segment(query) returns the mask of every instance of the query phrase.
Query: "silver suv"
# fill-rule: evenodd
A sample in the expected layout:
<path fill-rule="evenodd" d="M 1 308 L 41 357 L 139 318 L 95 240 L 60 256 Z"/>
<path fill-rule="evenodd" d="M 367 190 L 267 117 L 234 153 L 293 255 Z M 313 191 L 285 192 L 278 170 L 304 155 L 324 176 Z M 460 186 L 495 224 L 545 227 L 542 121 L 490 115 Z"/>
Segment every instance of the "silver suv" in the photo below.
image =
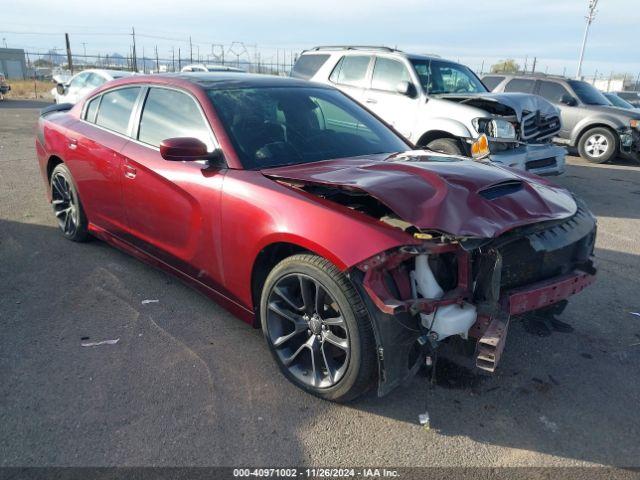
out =
<path fill-rule="evenodd" d="M 466 66 L 434 56 L 408 54 L 386 47 L 367 47 L 339 46 L 335 47 L 318 47 L 303 52 L 292 70 L 292 76 L 332 85 L 366 106 L 418 147 L 459 155 L 470 156 L 470 146 L 483 132 L 488 137 L 492 161 L 542 175 L 556 175 L 564 171 L 566 149 L 551 144 L 551 140 L 560 130 L 559 110 L 546 100 L 534 95 L 490 93 L 474 73 Z"/>
<path fill-rule="evenodd" d="M 577 148 L 580 155 L 587 160 L 594 163 L 604 163 L 619 155 L 635 160 L 640 159 L 640 112 L 616 107 L 599 91 L 587 82 L 562 77 L 537 74 L 538 75 L 491 75 L 483 77 L 485 84 L 495 92 L 520 92 L 537 94 L 557 105 L 561 112 L 562 128 L 554 140 L 558 143 Z"/>

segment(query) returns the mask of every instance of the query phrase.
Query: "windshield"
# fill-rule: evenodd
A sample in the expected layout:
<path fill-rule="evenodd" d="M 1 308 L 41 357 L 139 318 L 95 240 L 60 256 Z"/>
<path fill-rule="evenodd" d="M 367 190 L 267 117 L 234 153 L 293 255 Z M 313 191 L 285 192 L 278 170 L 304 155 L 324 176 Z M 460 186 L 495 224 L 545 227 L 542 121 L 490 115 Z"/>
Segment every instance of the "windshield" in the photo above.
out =
<path fill-rule="evenodd" d="M 421 60 L 417 59 L 412 59 L 411 61 L 418 76 L 423 89 L 428 94 L 436 95 L 439 94 L 462 93 L 483 93 L 488 91 L 475 74 L 468 68 L 462 65 L 446 61 L 430 59 Z"/>
<path fill-rule="evenodd" d="M 575 80 L 569 80 L 568 83 L 582 102 L 588 105 L 594 105 L 611 106 L 611 104 L 604 95 L 593 86 L 587 82 Z"/>
<path fill-rule="evenodd" d="M 614 106 L 627 109 L 634 109 L 635 107 L 631 104 L 621 98 L 617 95 L 612 93 L 605 93 L 603 94 Z"/>
<path fill-rule="evenodd" d="M 380 121 L 339 91 L 321 88 L 272 87 L 266 88 L 213 89 L 206 91 L 229 136 L 244 167 L 248 169 L 255 169 L 382 153 L 390 153 L 409 150 L 409 146 Z"/>

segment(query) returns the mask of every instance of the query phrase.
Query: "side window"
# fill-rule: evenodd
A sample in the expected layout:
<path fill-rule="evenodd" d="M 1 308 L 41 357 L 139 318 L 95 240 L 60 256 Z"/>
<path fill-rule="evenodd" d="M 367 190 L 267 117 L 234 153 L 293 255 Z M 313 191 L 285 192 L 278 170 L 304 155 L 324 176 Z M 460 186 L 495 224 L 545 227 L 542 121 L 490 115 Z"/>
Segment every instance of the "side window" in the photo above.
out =
<path fill-rule="evenodd" d="M 489 91 L 491 91 L 497 87 L 504 79 L 506 77 L 500 76 L 488 76 L 483 78 L 482 77 L 482 81 Z"/>
<path fill-rule="evenodd" d="M 102 77 L 101 76 L 94 73 L 90 73 L 85 83 L 86 88 L 87 87 L 96 88 L 100 86 L 107 81 Z"/>
<path fill-rule="evenodd" d="M 398 84 L 403 81 L 410 81 L 409 73 L 406 67 L 400 62 L 385 58 L 376 58 L 372 79 L 371 88 L 381 90 L 391 91 L 395 92 Z"/>
<path fill-rule="evenodd" d="M 570 95 L 568 91 L 560 84 L 555 82 L 545 81 L 541 81 L 540 84 L 539 95 L 553 103 L 560 103 L 563 95 Z"/>
<path fill-rule="evenodd" d="M 292 71 L 291 76 L 298 78 L 309 79 L 314 76 L 330 56 L 326 54 L 307 54 L 300 57 L 295 64 Z"/>
<path fill-rule="evenodd" d="M 354 55 L 343 57 L 334 69 L 329 79 L 334 83 L 354 86 L 363 86 L 371 56 Z"/>
<path fill-rule="evenodd" d="M 102 97 L 100 96 L 91 100 L 88 104 L 85 115 L 85 120 L 92 123 L 95 123 L 97 111 Z"/>
<path fill-rule="evenodd" d="M 69 84 L 69 90 L 77 90 L 84 87 L 90 73 L 80 73 L 71 80 Z"/>
<path fill-rule="evenodd" d="M 128 126 L 132 110 L 140 90 L 140 87 L 129 87 L 108 92 L 102 95 L 102 100 L 96 118 L 96 124 L 103 127 L 122 134 L 127 134 Z"/>
<path fill-rule="evenodd" d="M 187 94 L 179 91 L 160 88 L 151 88 L 146 99 L 142 113 L 138 135 L 138 140 L 153 146 L 158 146 L 163 139 L 179 137 L 194 137 L 203 141 L 212 150 L 213 144 L 208 126 L 202 114 L 195 101 Z"/>
<path fill-rule="evenodd" d="M 357 134 L 372 141 L 374 141 L 378 139 L 374 133 L 366 126 L 341 107 L 330 102 L 319 98 L 312 98 L 317 106 L 316 113 L 319 119 L 320 129 L 333 132 L 345 134 Z"/>
<path fill-rule="evenodd" d="M 535 79 L 513 79 L 508 82 L 504 89 L 505 92 L 511 92 L 532 93 L 535 82 Z"/>

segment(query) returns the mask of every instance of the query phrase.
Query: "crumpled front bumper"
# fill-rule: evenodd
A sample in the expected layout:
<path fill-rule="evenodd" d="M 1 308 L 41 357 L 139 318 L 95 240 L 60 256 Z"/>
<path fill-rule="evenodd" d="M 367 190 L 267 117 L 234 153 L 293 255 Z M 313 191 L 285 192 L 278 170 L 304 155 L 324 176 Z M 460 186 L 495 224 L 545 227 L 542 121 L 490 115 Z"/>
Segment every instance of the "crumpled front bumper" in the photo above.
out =
<path fill-rule="evenodd" d="M 477 318 L 467 335 L 477 341 L 475 357 L 477 368 L 493 372 L 498 364 L 506 339 L 510 316 L 560 305 L 568 298 L 593 283 L 596 271 L 592 262 L 596 231 L 595 219 L 582 205 L 575 215 L 563 221 L 532 225 L 493 239 L 478 248 L 467 244 L 449 243 L 427 240 L 419 247 L 408 247 L 382 253 L 359 264 L 349 272 L 349 276 L 364 302 L 370 316 L 376 341 L 379 370 L 378 395 L 384 395 L 411 378 L 421 365 L 426 352 L 440 344 L 422 324 L 419 313 L 431 314 L 444 305 L 470 303 L 476 306 Z M 412 257 L 422 253 L 433 255 L 455 255 L 456 285 L 438 299 L 415 298 L 411 288 Z M 523 263 L 523 256 L 530 260 Z"/>
<path fill-rule="evenodd" d="M 629 128 L 625 128 L 618 131 L 621 156 L 634 160 L 640 161 L 640 130 Z"/>
<path fill-rule="evenodd" d="M 567 153 L 566 148 L 549 143 L 547 144 L 529 144 L 521 145 L 515 148 L 502 151 L 495 151 L 490 154 L 490 159 L 494 162 L 517 169 L 525 170 L 538 175 L 559 175 L 565 172 L 565 157 Z"/>

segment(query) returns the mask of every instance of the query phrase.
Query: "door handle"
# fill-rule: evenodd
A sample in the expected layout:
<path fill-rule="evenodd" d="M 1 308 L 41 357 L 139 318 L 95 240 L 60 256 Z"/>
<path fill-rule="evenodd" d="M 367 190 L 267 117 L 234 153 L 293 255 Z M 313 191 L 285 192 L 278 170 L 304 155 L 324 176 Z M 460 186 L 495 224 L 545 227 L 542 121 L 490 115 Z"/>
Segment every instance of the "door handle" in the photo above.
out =
<path fill-rule="evenodd" d="M 77 139 L 70 139 L 68 145 L 69 149 L 74 150 L 77 148 Z"/>
<path fill-rule="evenodd" d="M 124 168 L 124 176 L 130 179 L 132 179 L 136 177 L 137 172 L 136 168 L 133 167 L 129 165 L 125 165 Z"/>
<path fill-rule="evenodd" d="M 377 102 L 377 100 L 370 98 L 369 98 L 365 100 L 366 103 L 371 104 L 376 104 Z"/>

